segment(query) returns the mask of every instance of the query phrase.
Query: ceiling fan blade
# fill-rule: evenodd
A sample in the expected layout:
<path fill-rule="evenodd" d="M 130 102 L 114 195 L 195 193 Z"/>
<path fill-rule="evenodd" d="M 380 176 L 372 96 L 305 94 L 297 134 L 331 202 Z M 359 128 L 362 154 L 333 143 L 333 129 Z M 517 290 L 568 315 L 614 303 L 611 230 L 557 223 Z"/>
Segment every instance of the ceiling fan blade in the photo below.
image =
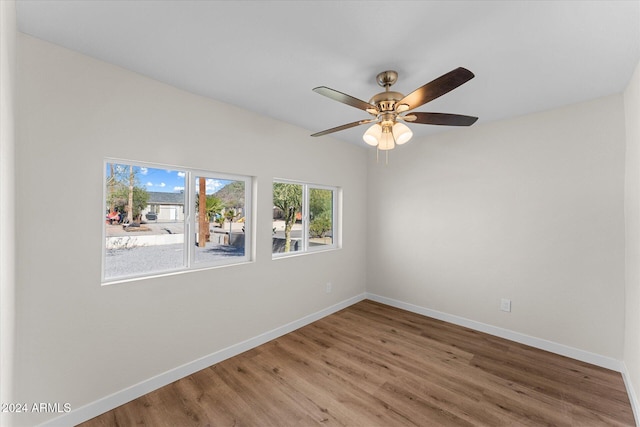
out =
<path fill-rule="evenodd" d="M 348 129 L 356 126 L 373 122 L 377 120 L 378 119 L 370 119 L 366 120 L 362 120 L 343 125 L 315 133 L 310 136 L 315 137 L 326 135 L 331 133 Z"/>
<path fill-rule="evenodd" d="M 417 112 L 413 112 L 408 115 L 416 116 L 416 120 L 411 120 L 411 123 L 415 123 L 435 125 L 460 126 L 470 126 L 478 120 L 478 117 L 454 114 L 441 113 Z"/>
<path fill-rule="evenodd" d="M 449 92 L 473 78 L 474 74 L 470 71 L 462 67 L 460 67 L 441 76 L 417 89 L 398 102 L 398 104 L 407 104 L 410 109 L 414 109 L 443 95 Z"/>
<path fill-rule="evenodd" d="M 327 87 L 321 86 L 313 89 L 313 91 L 337 101 L 354 107 L 365 111 L 373 109 L 377 111 L 376 106 L 351 96 Z"/>

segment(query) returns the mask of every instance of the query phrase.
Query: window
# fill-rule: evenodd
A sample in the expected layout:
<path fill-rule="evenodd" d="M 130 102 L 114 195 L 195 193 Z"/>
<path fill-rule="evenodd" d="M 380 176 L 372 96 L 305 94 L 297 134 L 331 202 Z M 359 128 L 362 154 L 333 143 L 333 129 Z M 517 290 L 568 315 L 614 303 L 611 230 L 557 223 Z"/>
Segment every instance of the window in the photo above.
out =
<path fill-rule="evenodd" d="M 174 168 L 149 164 L 106 160 L 105 165 L 104 212 L 103 283 L 170 272 L 250 261 L 250 205 L 251 178 L 180 168 Z"/>
<path fill-rule="evenodd" d="M 196 243 L 192 245 L 195 255 L 193 259 L 196 264 L 214 263 L 227 259 L 231 259 L 246 256 L 245 242 L 246 218 L 245 214 L 246 184 L 244 180 L 232 179 L 224 179 L 214 175 L 195 176 L 194 182 L 195 194 L 194 226 Z"/>
<path fill-rule="evenodd" d="M 272 252 L 274 256 L 302 252 L 307 252 L 325 249 L 333 249 L 337 247 L 336 236 L 336 210 L 337 188 L 284 181 L 274 181 L 273 186 Z"/>

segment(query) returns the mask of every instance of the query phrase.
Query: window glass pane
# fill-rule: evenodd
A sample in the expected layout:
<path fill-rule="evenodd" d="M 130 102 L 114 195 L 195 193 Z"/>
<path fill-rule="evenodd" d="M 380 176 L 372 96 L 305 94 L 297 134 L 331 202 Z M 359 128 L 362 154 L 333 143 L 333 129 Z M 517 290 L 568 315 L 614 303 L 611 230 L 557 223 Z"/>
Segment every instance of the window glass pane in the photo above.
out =
<path fill-rule="evenodd" d="M 316 246 L 333 245 L 333 191 L 324 189 L 310 188 L 309 193 L 309 244 L 310 248 Z"/>
<path fill-rule="evenodd" d="M 106 280 L 130 276 L 134 276 L 183 268 L 185 263 L 184 244 L 185 171 L 169 170 L 129 164 L 106 163 L 105 183 L 106 189 L 105 235 L 106 239 L 104 267 L 104 276 Z"/>
<path fill-rule="evenodd" d="M 195 176 L 195 242 L 195 263 L 216 262 L 233 257 L 241 257 L 246 255 L 245 242 L 245 182 L 240 180 L 229 180 L 206 176 Z"/>
<path fill-rule="evenodd" d="M 273 210 L 272 253 L 281 253 L 303 251 L 302 200 L 302 185 L 297 184 L 273 182 Z"/>

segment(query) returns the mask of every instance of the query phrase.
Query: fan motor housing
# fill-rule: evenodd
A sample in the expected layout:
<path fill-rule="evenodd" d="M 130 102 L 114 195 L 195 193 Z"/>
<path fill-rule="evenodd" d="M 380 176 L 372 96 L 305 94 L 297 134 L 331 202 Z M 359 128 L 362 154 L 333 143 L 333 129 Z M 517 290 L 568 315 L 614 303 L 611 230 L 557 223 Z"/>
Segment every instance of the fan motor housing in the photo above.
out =
<path fill-rule="evenodd" d="M 391 91 L 385 91 L 375 95 L 370 99 L 369 103 L 377 106 L 380 112 L 389 111 L 394 111 L 396 103 L 400 100 L 404 98 L 404 96 L 402 93 Z"/>

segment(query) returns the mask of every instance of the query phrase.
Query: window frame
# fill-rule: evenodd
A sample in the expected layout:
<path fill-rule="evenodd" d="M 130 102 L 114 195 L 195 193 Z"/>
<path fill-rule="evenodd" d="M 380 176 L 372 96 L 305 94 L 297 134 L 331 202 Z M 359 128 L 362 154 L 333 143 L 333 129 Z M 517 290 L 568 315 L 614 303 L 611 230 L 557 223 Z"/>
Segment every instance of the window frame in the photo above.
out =
<path fill-rule="evenodd" d="M 302 220 L 302 249 L 297 251 L 287 252 L 272 252 L 272 259 L 277 259 L 313 253 L 336 250 L 341 248 L 340 233 L 341 222 L 339 218 L 339 202 L 341 199 L 341 188 L 336 186 L 325 185 L 287 179 L 273 178 L 271 186 L 273 200 L 273 184 L 277 183 L 299 185 L 302 187 L 302 206 L 301 210 Z M 332 191 L 332 244 L 314 246 L 310 245 L 310 193 L 310 189 L 328 190 Z"/>
<path fill-rule="evenodd" d="M 105 276 L 107 251 L 106 244 L 106 224 L 103 220 L 101 244 L 102 248 L 101 271 L 101 285 L 108 285 L 157 277 L 161 277 L 189 272 L 235 265 L 249 263 L 254 261 L 253 221 L 254 211 L 253 202 L 255 177 L 246 175 L 239 175 L 194 168 L 135 160 L 114 158 L 105 158 L 103 162 L 102 181 L 102 219 L 107 208 L 107 164 L 114 164 L 176 171 L 185 173 L 184 182 L 184 219 L 180 222 L 184 224 L 183 259 L 182 266 L 144 273 L 109 278 Z M 244 255 L 213 260 L 209 262 L 196 262 L 195 257 L 196 228 L 195 224 L 196 210 L 195 206 L 196 196 L 196 188 L 195 177 L 202 177 L 232 181 L 244 181 L 244 216 L 245 220 Z"/>
<path fill-rule="evenodd" d="M 188 222 L 191 236 L 193 240 L 189 246 L 190 268 L 196 270 L 217 267 L 227 265 L 233 265 L 252 261 L 252 248 L 251 244 L 253 235 L 252 230 L 252 203 L 253 177 L 248 176 L 220 173 L 199 169 L 191 169 L 186 173 L 190 180 L 191 190 L 188 194 L 189 201 L 188 205 L 193 211 L 189 216 Z M 231 181 L 243 181 L 245 197 L 244 204 L 245 229 L 244 234 L 245 243 L 244 250 L 245 254 L 241 257 L 233 258 L 228 258 L 228 261 L 222 260 L 216 260 L 209 262 L 195 262 L 195 256 L 196 214 L 195 209 L 196 189 L 195 178 L 200 177 L 219 179 Z"/>

